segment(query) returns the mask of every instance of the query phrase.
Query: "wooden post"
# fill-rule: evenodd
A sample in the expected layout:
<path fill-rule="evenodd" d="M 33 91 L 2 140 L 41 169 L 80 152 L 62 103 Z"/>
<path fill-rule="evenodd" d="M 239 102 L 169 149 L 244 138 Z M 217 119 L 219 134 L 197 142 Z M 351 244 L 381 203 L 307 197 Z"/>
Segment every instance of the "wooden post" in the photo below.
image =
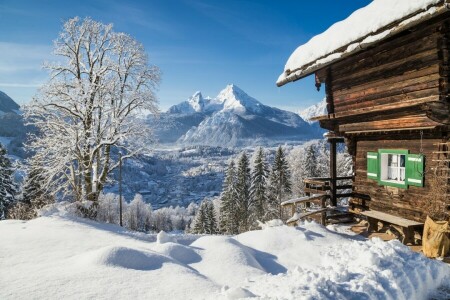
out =
<path fill-rule="evenodd" d="M 122 207 L 122 156 L 120 152 L 119 154 L 119 213 L 120 221 L 119 219 L 120 225 L 121 226 L 123 226 Z"/>
<path fill-rule="evenodd" d="M 306 196 L 311 196 L 311 192 L 310 194 L 309 189 L 311 188 L 310 183 L 307 182 L 305 185 L 305 188 L 307 188 L 308 192 L 305 193 Z M 309 208 L 311 204 L 310 202 L 306 202 L 305 204 L 306 208 Z"/>
<path fill-rule="evenodd" d="M 332 205 L 333 206 L 337 206 L 336 189 L 337 168 L 336 159 L 336 144 L 337 140 L 332 138 L 333 139 L 329 139 L 330 145 L 330 198 Z"/>

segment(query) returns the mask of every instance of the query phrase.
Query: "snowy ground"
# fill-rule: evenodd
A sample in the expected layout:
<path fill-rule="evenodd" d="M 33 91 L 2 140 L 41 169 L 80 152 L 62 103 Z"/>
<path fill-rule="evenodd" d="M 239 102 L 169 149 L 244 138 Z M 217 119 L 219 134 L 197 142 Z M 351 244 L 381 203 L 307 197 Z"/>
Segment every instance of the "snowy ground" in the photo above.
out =
<path fill-rule="evenodd" d="M 326 228 L 314 223 L 306 223 L 297 228 L 282 226 L 275 226 L 234 236 L 150 235 L 128 232 L 118 226 L 93 222 L 68 216 L 54 214 L 26 222 L 10 220 L 0 222 L 0 299 L 225 299 L 235 299 L 245 297 L 256 297 L 262 299 L 428 299 L 433 292 L 435 297 L 446 297 L 445 293 L 436 294 L 440 287 L 446 290 L 450 287 L 450 267 L 442 262 L 427 259 L 397 241 L 385 242 L 378 239 L 369 241 L 347 233 L 340 226 L 330 226 Z"/>

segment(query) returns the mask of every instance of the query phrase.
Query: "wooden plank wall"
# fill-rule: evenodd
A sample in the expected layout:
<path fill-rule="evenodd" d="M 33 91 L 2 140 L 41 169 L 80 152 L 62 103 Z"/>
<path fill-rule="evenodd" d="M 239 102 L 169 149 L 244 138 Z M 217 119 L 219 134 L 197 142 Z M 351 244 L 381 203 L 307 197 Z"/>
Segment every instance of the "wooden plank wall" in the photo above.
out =
<path fill-rule="evenodd" d="M 336 63 L 331 66 L 331 95 L 334 106 L 334 113 L 338 114 L 369 107 L 375 107 L 381 105 L 400 103 L 405 101 L 422 99 L 426 102 L 439 100 L 440 94 L 440 85 L 446 84 L 442 79 L 441 73 L 448 71 L 442 65 L 442 43 L 446 44 L 442 27 L 445 22 L 441 21 L 422 26 L 413 31 L 407 31 L 372 48 Z"/>
<path fill-rule="evenodd" d="M 380 149 L 408 149 L 412 153 L 420 153 L 420 138 L 414 139 L 377 139 L 374 137 L 371 139 L 356 141 L 356 148 L 354 192 L 371 196 L 371 201 L 365 201 L 368 208 L 399 216 L 416 221 L 423 222 L 426 216 L 422 209 L 426 203 L 424 197 L 429 191 L 429 185 L 425 176 L 424 187 L 418 187 L 410 186 L 406 189 L 381 186 L 375 181 L 367 178 L 367 162 L 366 155 L 368 151 L 376 152 Z M 442 139 L 436 139 L 428 138 L 423 140 L 423 153 L 426 158 L 425 169 L 429 172 L 430 168 L 434 167 L 437 163 L 433 161 L 433 152 L 438 149 L 437 143 L 442 142 Z M 352 203 L 361 203 L 360 199 L 352 199 Z"/>

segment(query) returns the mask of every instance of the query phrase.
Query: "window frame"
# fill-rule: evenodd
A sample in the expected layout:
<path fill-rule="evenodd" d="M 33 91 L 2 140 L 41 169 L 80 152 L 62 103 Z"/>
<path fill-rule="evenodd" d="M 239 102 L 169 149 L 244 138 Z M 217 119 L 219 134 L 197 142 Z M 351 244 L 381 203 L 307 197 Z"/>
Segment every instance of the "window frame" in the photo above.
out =
<path fill-rule="evenodd" d="M 396 187 L 402 188 L 406 188 L 408 187 L 406 174 L 406 161 L 408 158 L 409 150 L 401 149 L 379 149 L 378 152 L 379 156 L 378 157 L 379 170 L 378 181 L 380 185 Z M 404 155 L 405 157 L 405 180 L 403 181 L 386 180 L 382 179 L 382 176 L 381 176 L 383 168 L 388 168 L 388 166 L 383 166 L 382 161 L 382 156 L 385 155 L 389 155 L 387 154 Z"/>

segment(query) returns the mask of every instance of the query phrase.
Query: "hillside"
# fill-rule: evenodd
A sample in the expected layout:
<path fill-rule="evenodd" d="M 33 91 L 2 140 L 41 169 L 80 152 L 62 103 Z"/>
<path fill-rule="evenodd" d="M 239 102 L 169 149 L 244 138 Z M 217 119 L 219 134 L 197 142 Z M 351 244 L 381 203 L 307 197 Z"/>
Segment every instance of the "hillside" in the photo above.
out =
<path fill-rule="evenodd" d="M 16 102 L 5 93 L 1 91 L 0 92 L 0 115 L 7 113 L 13 113 L 17 114 L 20 107 Z"/>
<path fill-rule="evenodd" d="M 0 247 L 0 264 L 2 268 L 2 287 L 0 291 L 0 299 L 113 299 L 239 299 L 247 297 L 268 299 L 427 299 L 443 285 L 449 285 L 450 268 L 442 262 L 428 259 L 396 241 L 384 242 L 379 239 L 368 240 L 354 235 L 339 226 L 324 227 L 315 223 L 305 223 L 296 228 L 284 226 L 273 220 L 261 230 L 252 231 L 234 236 L 169 235 L 162 232 L 157 235 L 130 232 L 116 225 L 104 224 L 70 216 L 62 203 L 46 212 L 45 216 L 27 222 L 15 220 L 0 221 L 0 234 L 4 247 Z"/>
<path fill-rule="evenodd" d="M 29 129 L 24 124 L 23 118 L 20 111 L 20 106 L 11 98 L 6 94 L 0 90 L 0 142 L 6 147 L 9 154 L 14 155 L 18 157 L 24 158 L 26 154 L 23 148 L 23 142 L 25 141 L 27 133 Z"/>

